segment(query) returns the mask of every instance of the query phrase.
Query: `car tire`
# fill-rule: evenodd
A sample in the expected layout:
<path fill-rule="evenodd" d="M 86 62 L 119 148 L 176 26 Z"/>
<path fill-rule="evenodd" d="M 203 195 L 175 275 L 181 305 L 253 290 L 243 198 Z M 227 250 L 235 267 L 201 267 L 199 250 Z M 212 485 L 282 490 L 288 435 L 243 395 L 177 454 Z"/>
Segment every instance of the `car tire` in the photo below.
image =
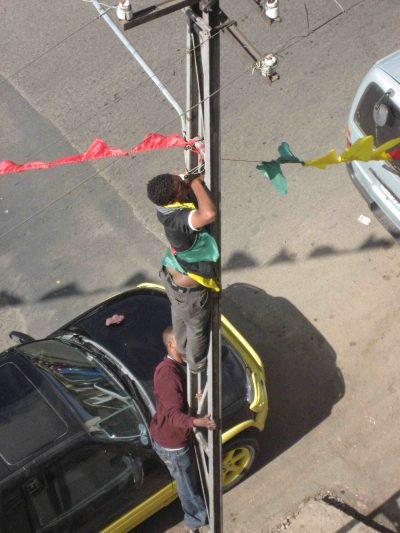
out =
<path fill-rule="evenodd" d="M 224 445 L 222 451 L 222 488 L 223 492 L 226 492 L 241 482 L 251 469 L 258 454 L 259 448 L 259 444 L 257 440 L 243 436 L 235 438 Z"/>

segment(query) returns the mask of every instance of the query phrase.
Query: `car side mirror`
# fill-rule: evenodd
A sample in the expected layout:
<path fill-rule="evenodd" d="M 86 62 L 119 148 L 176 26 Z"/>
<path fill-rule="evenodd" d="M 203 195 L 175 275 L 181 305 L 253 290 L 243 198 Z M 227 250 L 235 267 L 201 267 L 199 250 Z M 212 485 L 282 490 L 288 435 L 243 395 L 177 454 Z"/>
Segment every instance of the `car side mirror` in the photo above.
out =
<path fill-rule="evenodd" d="M 373 108 L 373 119 L 376 125 L 380 127 L 387 125 L 390 117 L 391 111 L 389 106 L 386 102 L 394 95 L 394 89 L 390 89 L 384 93 L 375 104 Z"/>
<path fill-rule="evenodd" d="M 12 330 L 9 334 L 10 339 L 14 341 L 15 343 L 20 344 L 24 344 L 36 340 L 32 337 L 24 333 Z"/>
<path fill-rule="evenodd" d="M 390 111 L 388 105 L 384 103 L 380 103 L 380 104 L 374 106 L 373 111 L 373 117 L 374 121 L 377 126 L 381 127 L 385 126 L 388 122 Z"/>

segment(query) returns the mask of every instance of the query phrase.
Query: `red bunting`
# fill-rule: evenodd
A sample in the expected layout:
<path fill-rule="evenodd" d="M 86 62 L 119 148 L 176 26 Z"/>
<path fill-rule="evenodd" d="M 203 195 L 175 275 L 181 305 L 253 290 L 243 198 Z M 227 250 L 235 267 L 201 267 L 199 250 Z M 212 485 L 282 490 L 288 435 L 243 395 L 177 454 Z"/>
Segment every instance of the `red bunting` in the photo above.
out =
<path fill-rule="evenodd" d="M 91 160 L 109 157 L 118 157 L 127 156 L 133 153 L 177 147 L 184 147 L 188 145 L 193 144 L 194 140 L 186 141 L 177 134 L 173 134 L 166 136 L 155 133 L 148 133 L 142 142 L 127 151 L 121 149 L 109 147 L 103 139 L 95 139 L 90 146 L 84 153 L 57 159 L 57 160 L 49 162 L 41 161 L 33 161 L 22 164 L 17 164 L 13 161 L 5 160 L 0 162 L 0 174 L 20 172 L 28 170 L 34 170 L 45 169 L 56 166 L 66 164 L 83 162 Z"/>
<path fill-rule="evenodd" d="M 400 148 L 396 148 L 390 151 L 389 152 L 390 156 L 395 160 L 399 160 L 400 158 Z"/>

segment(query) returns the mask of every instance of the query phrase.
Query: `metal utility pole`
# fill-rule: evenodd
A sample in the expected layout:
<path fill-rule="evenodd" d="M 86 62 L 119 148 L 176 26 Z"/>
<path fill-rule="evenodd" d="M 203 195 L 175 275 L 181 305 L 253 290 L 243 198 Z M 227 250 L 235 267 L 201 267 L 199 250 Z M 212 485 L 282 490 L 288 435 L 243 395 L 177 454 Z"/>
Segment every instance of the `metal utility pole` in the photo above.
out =
<path fill-rule="evenodd" d="M 187 117 L 188 122 L 186 128 L 193 138 L 195 136 L 204 137 L 205 155 L 205 181 L 211 192 L 212 199 L 217 210 L 217 217 L 212 226 L 211 232 L 221 251 L 220 183 L 220 100 L 219 96 L 220 82 L 220 44 L 219 35 L 220 17 L 219 0 L 211 2 L 199 2 L 198 6 L 185 10 L 187 17 L 187 108 L 191 109 L 200 101 L 200 106 L 194 108 Z M 210 528 L 213 533 L 221 533 L 223 529 L 221 423 L 222 416 L 221 399 L 221 346 L 220 323 L 220 293 L 213 292 L 211 306 L 211 339 L 208 357 L 207 384 L 203 395 L 207 394 L 207 413 L 211 414 L 217 423 L 217 431 L 208 431 L 208 443 L 200 432 L 195 433 L 198 439 L 198 451 L 201 457 L 203 484 L 207 487 Z M 195 386 L 193 375 L 188 378 L 189 403 L 193 409 L 195 403 L 194 394 L 201 386 L 200 382 Z M 221 281 L 220 260 L 216 266 L 217 279 Z M 194 158 L 191 159 L 191 168 L 196 165 Z M 199 407 L 199 411 L 204 411 L 204 407 Z"/>
<path fill-rule="evenodd" d="M 210 188 L 213 201 L 217 211 L 217 216 L 211 230 L 221 252 L 220 172 L 221 168 L 220 139 L 220 34 L 217 28 L 220 24 L 219 5 L 219 0 L 215 0 L 209 8 L 203 9 L 202 14 L 203 21 L 210 29 L 209 35 L 203 43 L 201 48 L 202 52 L 204 103 L 204 124 L 206 183 Z M 222 477 L 221 426 L 222 420 L 221 395 L 221 344 L 220 321 L 220 293 L 212 292 L 211 322 L 211 349 L 208 356 L 208 412 L 212 414 L 217 423 L 217 430 L 208 433 L 209 461 L 209 503 L 211 532 L 216 533 L 223 532 Z M 217 277 L 221 283 L 221 266 L 219 258 L 217 266 Z"/>
<path fill-rule="evenodd" d="M 122 26 L 124 31 L 179 10 L 183 10 L 187 18 L 186 43 L 187 52 L 186 69 L 186 112 L 182 109 L 175 99 L 146 63 L 120 29 L 112 20 L 97 0 L 92 0 L 93 5 L 131 54 L 140 64 L 177 112 L 180 118 L 184 137 L 188 140 L 196 137 L 204 138 L 205 160 L 205 181 L 211 192 L 212 199 L 217 210 L 217 218 L 210 229 L 221 253 L 220 172 L 221 161 L 220 149 L 220 31 L 226 28 L 254 60 L 257 60 L 264 76 L 271 77 L 274 73 L 266 62 L 268 58 L 260 58 L 259 53 L 236 27 L 235 22 L 230 20 L 220 9 L 218 0 L 168 0 L 133 13 L 129 0 L 123 0 L 118 7 L 117 15 L 123 17 Z M 196 432 L 199 467 L 209 511 L 209 520 L 211 533 L 223 533 L 222 484 L 222 460 L 221 437 L 222 417 L 221 394 L 221 326 L 220 292 L 213 292 L 211 305 L 211 339 L 208 356 L 207 381 L 204 385 L 204 376 L 188 373 L 188 398 L 190 407 L 194 412 L 196 404 L 195 393 L 203 387 L 203 397 L 197 406 L 197 413 L 205 414 L 205 402 L 207 401 L 207 411 L 217 423 L 217 431 L 208 431 L 207 440 L 201 431 Z M 198 163 L 198 155 L 190 151 L 185 153 L 185 163 L 188 170 L 194 169 Z M 222 287 L 220 259 L 216 266 L 216 276 Z"/>

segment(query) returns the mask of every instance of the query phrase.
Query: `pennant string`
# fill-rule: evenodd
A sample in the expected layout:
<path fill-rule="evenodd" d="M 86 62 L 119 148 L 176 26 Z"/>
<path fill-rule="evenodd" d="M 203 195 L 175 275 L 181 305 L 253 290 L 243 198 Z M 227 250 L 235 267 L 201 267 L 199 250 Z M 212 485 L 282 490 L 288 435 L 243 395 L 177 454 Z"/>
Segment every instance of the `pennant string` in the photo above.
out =
<path fill-rule="evenodd" d="M 165 136 L 158 133 L 148 133 L 141 143 L 128 150 L 124 150 L 117 148 L 111 148 L 101 139 L 95 139 L 86 151 L 82 153 L 65 157 L 52 161 L 33 161 L 22 164 L 18 164 L 9 160 L 0 161 L 0 174 L 23 172 L 29 170 L 33 170 L 46 169 L 60 165 L 72 163 L 86 162 L 92 160 L 110 157 L 125 157 L 137 152 L 148 151 L 179 147 L 185 147 L 194 143 L 194 140 L 186 141 L 177 134 L 173 134 Z"/>
<path fill-rule="evenodd" d="M 329 165 L 342 163 L 356 160 L 366 162 L 372 160 L 400 160 L 400 137 L 390 140 L 374 149 L 374 136 L 366 136 L 359 139 L 346 149 L 338 156 L 335 149 L 331 149 L 327 154 L 315 159 L 303 161 L 296 156 L 290 148 L 287 142 L 282 142 L 278 148 L 279 158 L 268 161 L 258 161 L 243 159 L 221 158 L 225 161 L 259 163 L 256 168 L 261 171 L 264 177 L 268 178 L 279 193 L 285 196 L 288 192 L 287 180 L 282 171 L 281 164 L 300 164 L 305 167 L 315 167 L 323 170 Z M 148 133 L 140 143 L 128 150 L 109 147 L 104 140 L 98 138 L 94 140 L 87 150 L 82 153 L 60 158 L 53 161 L 33 161 L 21 164 L 6 160 L 0 162 L 0 175 L 10 173 L 51 168 L 59 165 L 82 162 L 109 157 L 125 157 L 134 153 L 180 147 L 198 153 L 198 138 L 186 140 L 177 134 L 163 135 L 159 133 Z"/>

